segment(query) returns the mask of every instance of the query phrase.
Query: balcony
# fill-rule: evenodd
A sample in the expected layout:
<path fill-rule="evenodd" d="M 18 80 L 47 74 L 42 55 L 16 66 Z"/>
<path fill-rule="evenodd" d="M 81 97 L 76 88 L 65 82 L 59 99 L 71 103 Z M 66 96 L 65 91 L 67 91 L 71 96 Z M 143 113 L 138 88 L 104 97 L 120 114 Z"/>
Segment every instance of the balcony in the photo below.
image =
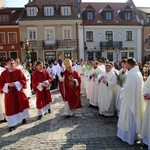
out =
<path fill-rule="evenodd" d="M 58 43 L 59 47 L 77 47 L 77 40 L 75 39 L 71 40 L 58 40 Z"/>
<path fill-rule="evenodd" d="M 29 41 L 28 44 L 29 48 L 33 48 L 42 47 L 43 46 L 43 42 L 41 41 Z M 20 46 L 21 48 L 25 48 L 25 45 L 26 43 L 22 41 L 20 41 Z"/>
<path fill-rule="evenodd" d="M 33 47 L 31 48 L 36 47 L 42 47 L 43 45 L 42 41 L 29 41 L 29 47 Z"/>
<path fill-rule="evenodd" d="M 54 48 L 58 46 L 58 44 L 56 40 L 43 40 L 43 48 L 45 49 L 49 49 Z"/>
<path fill-rule="evenodd" d="M 109 42 L 100 42 L 100 49 L 121 49 L 122 47 L 122 41 L 113 41 Z"/>

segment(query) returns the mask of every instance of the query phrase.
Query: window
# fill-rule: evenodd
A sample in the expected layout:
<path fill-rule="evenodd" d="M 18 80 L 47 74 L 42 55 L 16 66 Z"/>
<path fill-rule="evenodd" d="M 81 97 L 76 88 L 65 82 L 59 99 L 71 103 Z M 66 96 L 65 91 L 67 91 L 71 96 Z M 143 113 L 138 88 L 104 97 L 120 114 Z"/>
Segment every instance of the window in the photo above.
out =
<path fill-rule="evenodd" d="M 148 23 L 149 25 L 150 21 L 150 17 L 147 17 L 146 19 L 146 23 Z"/>
<path fill-rule="evenodd" d="M 3 14 L 5 15 L 0 15 L 0 21 L 9 21 L 9 15 L 7 15 Z"/>
<path fill-rule="evenodd" d="M 15 59 L 18 58 L 18 53 L 15 51 L 13 51 L 9 53 L 10 57 L 11 58 Z"/>
<path fill-rule="evenodd" d="M 8 33 L 8 43 L 17 43 L 17 37 L 15 32 L 10 32 L 12 33 Z"/>
<path fill-rule="evenodd" d="M 2 44 L 6 43 L 5 40 L 5 33 L 1 32 L 0 35 L 0 43 Z"/>
<path fill-rule="evenodd" d="M 124 12 L 123 17 L 124 15 L 124 20 L 130 21 L 132 18 L 132 12 Z"/>
<path fill-rule="evenodd" d="M 86 34 L 86 41 L 89 42 L 93 42 L 93 31 L 87 31 Z"/>
<path fill-rule="evenodd" d="M 45 40 L 54 40 L 55 38 L 55 28 L 53 27 L 46 27 L 45 30 Z"/>
<path fill-rule="evenodd" d="M 71 51 L 65 51 L 64 54 L 64 58 L 68 58 L 71 59 Z"/>
<path fill-rule="evenodd" d="M 28 39 L 29 41 L 36 40 L 37 40 L 37 28 L 36 27 L 32 27 L 27 29 L 28 35 Z"/>
<path fill-rule="evenodd" d="M 107 52 L 107 58 L 109 61 L 113 61 L 113 56 L 114 58 L 113 54 L 114 56 L 113 52 Z"/>
<path fill-rule="evenodd" d="M 126 52 L 122 52 L 121 55 L 121 59 L 127 59 L 128 57 L 128 53 Z"/>
<path fill-rule="evenodd" d="M 133 57 L 134 59 L 134 52 L 129 52 L 129 57 Z"/>
<path fill-rule="evenodd" d="M 62 27 L 63 35 L 63 39 L 72 39 L 72 29 L 69 25 L 68 27 L 66 26 L 67 27 Z"/>
<path fill-rule="evenodd" d="M 71 7 L 69 6 L 62 6 L 61 8 L 61 12 L 62 16 L 70 16 L 71 14 Z"/>
<path fill-rule="evenodd" d="M 27 9 L 27 16 L 36 16 L 37 14 L 37 9 L 34 7 L 30 7 L 28 8 Z"/>
<path fill-rule="evenodd" d="M 33 62 L 37 61 L 38 56 L 37 55 L 37 51 L 32 51 L 31 54 L 31 61 Z"/>
<path fill-rule="evenodd" d="M 49 60 L 56 59 L 56 52 L 52 51 L 45 51 L 44 53 L 45 61 L 47 62 Z"/>
<path fill-rule="evenodd" d="M 7 57 L 5 56 L 7 56 L 5 51 L 0 51 L 0 61 L 6 60 Z"/>
<path fill-rule="evenodd" d="M 87 13 L 87 17 L 86 15 L 87 20 L 93 20 L 94 18 L 94 13 L 90 11 L 88 12 Z"/>
<path fill-rule="evenodd" d="M 150 46 L 150 35 L 148 35 L 147 41 L 147 45 Z"/>
<path fill-rule="evenodd" d="M 112 12 L 106 12 L 105 15 L 105 19 L 108 20 L 112 20 L 113 16 Z"/>
<path fill-rule="evenodd" d="M 1 66 L 4 67 L 5 67 L 6 63 L 7 56 L 7 52 L 5 51 L 0 51 L 0 58 Z"/>
<path fill-rule="evenodd" d="M 54 14 L 54 7 L 44 7 L 45 16 L 53 16 Z"/>
<path fill-rule="evenodd" d="M 126 41 L 132 41 L 132 31 L 126 31 Z"/>
<path fill-rule="evenodd" d="M 105 32 L 106 40 L 107 41 L 110 42 L 108 41 L 113 41 L 113 31 L 107 31 Z"/>

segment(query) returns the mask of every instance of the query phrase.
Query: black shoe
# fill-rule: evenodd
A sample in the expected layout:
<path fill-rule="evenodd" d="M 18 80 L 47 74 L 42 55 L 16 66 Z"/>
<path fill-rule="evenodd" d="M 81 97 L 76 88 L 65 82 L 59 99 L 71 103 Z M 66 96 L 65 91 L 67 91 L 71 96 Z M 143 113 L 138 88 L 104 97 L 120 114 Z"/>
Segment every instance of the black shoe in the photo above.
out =
<path fill-rule="evenodd" d="M 98 114 L 99 116 L 104 117 L 104 115 L 102 114 Z"/>
<path fill-rule="evenodd" d="M 15 130 L 15 126 L 11 126 L 13 127 L 9 127 L 9 132 L 13 132 L 11 131 Z"/>
<path fill-rule="evenodd" d="M 48 113 L 50 114 L 51 113 L 51 109 L 48 109 Z"/>
<path fill-rule="evenodd" d="M 42 116 L 43 115 L 39 115 L 37 119 L 40 120 L 41 120 Z"/>
<path fill-rule="evenodd" d="M 3 122 L 7 122 L 6 118 L 5 120 L 4 118 Z"/>
<path fill-rule="evenodd" d="M 5 119 L 3 120 L 1 120 L 0 123 L 3 123 L 8 121 Z"/>
<path fill-rule="evenodd" d="M 67 115 L 64 117 L 67 119 L 73 116 Z"/>
<path fill-rule="evenodd" d="M 46 115 L 47 115 L 47 111 L 46 113 L 43 114 Z"/>
<path fill-rule="evenodd" d="M 92 106 L 90 103 L 89 108 L 93 108 L 93 104 Z"/>
<path fill-rule="evenodd" d="M 144 144 L 142 144 L 142 148 L 144 148 L 148 149 L 148 145 Z"/>
<path fill-rule="evenodd" d="M 23 119 L 22 122 L 23 125 L 26 124 L 26 119 Z"/>

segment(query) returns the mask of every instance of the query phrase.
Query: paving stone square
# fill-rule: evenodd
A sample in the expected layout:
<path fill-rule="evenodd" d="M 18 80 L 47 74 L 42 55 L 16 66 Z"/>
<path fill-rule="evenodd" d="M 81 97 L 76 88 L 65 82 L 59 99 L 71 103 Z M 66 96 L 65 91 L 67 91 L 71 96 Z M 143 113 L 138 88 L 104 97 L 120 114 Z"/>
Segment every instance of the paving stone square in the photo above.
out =
<path fill-rule="evenodd" d="M 139 144 L 135 144 L 131 146 L 117 138 L 116 134 L 117 132 L 117 123 L 118 117 L 110 117 L 106 118 L 98 115 L 98 110 L 93 108 L 89 108 L 89 101 L 87 100 L 85 95 L 81 95 L 82 103 L 84 108 L 76 110 L 76 115 L 67 119 L 62 115 L 63 111 L 64 104 L 58 90 L 54 90 L 52 93 L 53 101 L 52 106 L 52 110 L 51 114 L 46 114 L 41 120 L 37 120 L 37 111 L 35 105 L 36 99 L 34 94 L 30 100 L 29 98 L 31 108 L 29 109 L 30 117 L 25 125 L 18 124 L 16 130 L 8 133 L 8 128 L 6 123 L 0 123 L 0 149 L 5 150 L 63 150 L 142 150 L 146 150 Z"/>

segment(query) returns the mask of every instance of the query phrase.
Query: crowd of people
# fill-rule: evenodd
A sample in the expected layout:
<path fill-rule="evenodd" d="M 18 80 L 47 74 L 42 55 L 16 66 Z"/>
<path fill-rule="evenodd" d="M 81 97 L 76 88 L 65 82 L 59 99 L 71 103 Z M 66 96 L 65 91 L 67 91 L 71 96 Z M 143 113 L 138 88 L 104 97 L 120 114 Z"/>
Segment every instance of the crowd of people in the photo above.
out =
<path fill-rule="evenodd" d="M 21 123 L 24 124 L 29 117 L 28 108 L 29 110 L 29 99 L 32 95 L 31 89 L 35 91 L 36 97 L 37 119 L 41 119 L 46 113 L 51 113 L 52 98 L 51 94 L 51 90 L 59 88 L 64 104 L 64 114 L 67 119 L 76 113 L 76 109 L 82 108 L 82 103 L 80 97 L 81 94 L 85 94 L 89 102 L 89 107 L 98 109 L 99 115 L 105 117 L 112 117 L 116 115 L 118 116 L 117 135 L 121 140 L 133 146 L 136 140 L 141 140 L 150 150 L 150 119 L 149 115 L 150 109 L 150 79 L 149 72 L 150 68 L 148 63 L 142 66 L 140 62 L 138 62 L 133 58 L 124 59 L 114 63 L 105 59 L 97 61 L 90 61 L 86 62 L 80 61 L 73 61 L 69 59 L 65 59 L 63 63 L 61 60 L 49 60 L 47 64 L 39 60 L 33 64 L 21 65 L 20 61 L 18 58 L 14 60 L 8 57 L 5 68 L 0 67 L 0 121 L 7 121 L 10 132 L 14 130 L 17 124 Z"/>

